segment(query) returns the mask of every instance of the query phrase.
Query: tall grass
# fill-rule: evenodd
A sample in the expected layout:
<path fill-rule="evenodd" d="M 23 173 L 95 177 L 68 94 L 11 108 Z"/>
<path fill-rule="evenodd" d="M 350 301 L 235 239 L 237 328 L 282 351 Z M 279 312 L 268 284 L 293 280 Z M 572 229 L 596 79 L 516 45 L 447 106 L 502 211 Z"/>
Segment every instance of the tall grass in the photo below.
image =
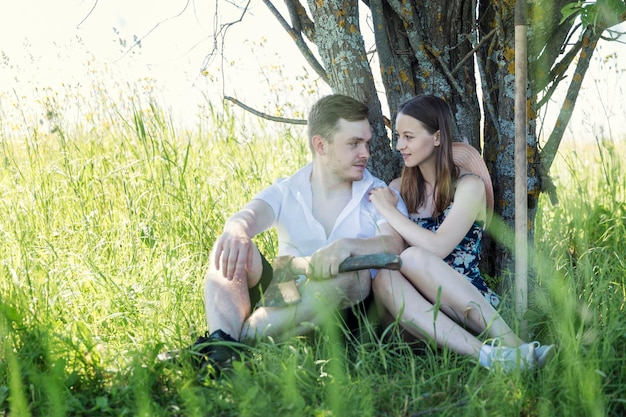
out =
<path fill-rule="evenodd" d="M 252 130 L 246 118 L 208 106 L 207 118 L 192 132 L 177 129 L 159 105 L 137 103 L 129 109 L 118 109 L 108 115 L 108 129 L 66 127 L 58 117 L 45 134 L 34 126 L 27 137 L 2 138 L 0 145 L 0 235 L 0 411 L 12 416 L 121 415 L 162 416 L 279 416 L 556 415 L 622 415 L 626 410 L 624 246 L 626 207 L 620 154 L 626 149 L 623 143 L 600 142 L 594 150 L 600 159 L 586 163 L 580 154 L 567 154 L 558 167 L 560 206 L 543 201 L 537 218 L 536 269 L 540 284 L 534 297 L 528 324 L 542 341 L 559 344 L 558 357 L 537 373 L 491 374 L 469 359 L 429 345 L 409 346 L 392 327 L 382 339 L 373 325 L 364 324 L 364 337 L 354 338 L 332 322 L 307 338 L 295 338 L 285 342 L 264 341 L 252 349 L 248 359 L 220 380 L 200 379 L 192 367 L 168 367 L 155 361 L 156 355 L 166 349 L 184 346 L 205 330 L 202 287 L 208 252 L 227 217 L 274 179 L 291 174 L 309 159 L 303 130 L 256 124 Z M 270 257 L 276 252 L 274 233 L 265 233 L 257 239 L 261 250 Z"/>
<path fill-rule="evenodd" d="M 626 188 L 623 181 L 622 155 L 626 147 L 624 141 L 599 140 L 567 149 L 562 154 L 559 184 L 560 205 L 552 206 L 545 200 L 536 224 L 539 232 L 538 252 L 545 254 L 539 263 L 539 276 L 547 291 L 537 298 L 537 312 L 544 312 L 545 330 L 560 347 L 561 352 L 558 371 L 550 376 L 551 384 L 558 384 L 559 389 L 550 390 L 557 405 L 562 398 L 578 397 L 579 406 L 588 415 L 622 415 L 626 410 L 626 321 L 624 317 L 626 305 Z"/>

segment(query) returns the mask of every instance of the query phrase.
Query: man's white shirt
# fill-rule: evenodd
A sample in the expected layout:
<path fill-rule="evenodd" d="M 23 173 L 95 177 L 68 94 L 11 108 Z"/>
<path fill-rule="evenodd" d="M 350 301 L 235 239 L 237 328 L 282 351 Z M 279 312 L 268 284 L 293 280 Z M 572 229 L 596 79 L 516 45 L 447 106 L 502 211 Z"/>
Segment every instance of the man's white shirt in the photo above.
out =
<path fill-rule="evenodd" d="M 376 209 L 369 199 L 368 191 L 373 188 L 387 187 L 385 182 L 371 175 L 369 171 L 365 170 L 362 180 L 353 182 L 351 199 L 339 215 L 329 236 L 327 236 L 323 226 L 312 214 L 312 195 L 310 179 L 313 165 L 309 163 L 290 177 L 276 180 L 273 184 L 260 192 L 254 198 L 268 203 L 276 216 L 273 225 L 277 230 L 279 245 L 278 255 L 309 256 L 317 250 L 341 238 L 365 238 L 374 237 L 377 233 L 379 225 L 387 221 Z M 408 217 L 408 210 L 399 195 L 397 209 Z"/>

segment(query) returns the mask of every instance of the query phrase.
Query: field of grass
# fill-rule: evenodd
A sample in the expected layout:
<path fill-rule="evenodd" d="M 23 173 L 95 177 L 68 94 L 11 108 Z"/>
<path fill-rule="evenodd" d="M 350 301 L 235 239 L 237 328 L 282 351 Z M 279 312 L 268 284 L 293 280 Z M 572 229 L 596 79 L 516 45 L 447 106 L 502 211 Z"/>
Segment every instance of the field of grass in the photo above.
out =
<path fill-rule="evenodd" d="M 252 349 L 250 359 L 219 380 L 201 379 L 193 368 L 164 366 L 156 361 L 157 353 L 189 344 L 205 330 L 202 288 L 207 254 L 227 217 L 275 178 L 289 175 L 309 159 L 301 128 L 286 128 L 271 133 L 263 127 L 243 129 L 248 121 L 213 113 L 192 133 L 177 130 L 159 107 L 149 106 L 144 110 L 116 114 L 107 129 L 67 128 L 56 122 L 45 133 L 34 127 L 26 137 L 0 139 L 0 412 L 7 416 L 455 416 L 617 416 L 626 414 L 626 197 L 623 166 L 624 142 L 591 143 L 582 149 L 565 148 L 553 171 L 559 191 L 560 205 L 554 206 L 542 196 L 537 222 L 533 268 L 539 285 L 532 295 L 527 324 L 539 341 L 558 344 L 558 355 L 544 369 L 530 373 L 492 374 L 468 358 L 425 344 L 415 351 L 392 331 L 382 342 L 373 327 L 365 325 L 363 339 L 352 339 L 331 322 L 311 337 L 276 343 L 267 340 Z M 275 236 L 268 232 L 258 238 L 259 247 L 270 257 L 275 253 Z"/>

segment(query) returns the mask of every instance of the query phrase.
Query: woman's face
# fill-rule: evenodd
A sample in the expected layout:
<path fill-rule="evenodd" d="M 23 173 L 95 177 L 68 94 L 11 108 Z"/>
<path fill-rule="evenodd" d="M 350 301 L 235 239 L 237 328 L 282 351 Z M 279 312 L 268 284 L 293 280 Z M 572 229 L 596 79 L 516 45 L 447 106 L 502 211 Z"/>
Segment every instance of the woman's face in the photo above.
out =
<path fill-rule="evenodd" d="M 396 148 L 401 154 L 404 162 L 407 167 L 413 167 L 418 166 L 429 160 L 434 156 L 436 147 L 440 145 L 440 135 L 439 131 L 432 134 L 426 128 L 419 120 L 413 117 L 399 112 L 396 119 L 396 131 L 398 136 Z"/>

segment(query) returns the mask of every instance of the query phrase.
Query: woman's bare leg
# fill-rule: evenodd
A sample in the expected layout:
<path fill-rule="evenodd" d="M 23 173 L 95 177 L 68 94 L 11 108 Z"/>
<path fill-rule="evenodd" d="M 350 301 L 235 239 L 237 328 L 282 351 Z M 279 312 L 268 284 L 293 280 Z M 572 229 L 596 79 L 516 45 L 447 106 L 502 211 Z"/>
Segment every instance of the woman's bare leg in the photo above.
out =
<path fill-rule="evenodd" d="M 509 346 L 517 346 L 523 343 L 490 303 L 482 295 L 465 277 L 454 270 L 441 259 L 429 251 L 416 247 L 411 247 L 404 251 L 402 255 L 403 262 L 401 272 L 420 293 L 432 304 L 439 302 L 442 310 L 451 317 L 478 333 L 486 332 L 489 337 L 500 338 L 503 344 Z"/>
<path fill-rule="evenodd" d="M 394 271 L 381 270 L 377 275 L 372 284 L 376 300 L 384 306 L 392 316 L 398 317 L 402 326 L 410 333 L 418 338 L 435 340 L 439 346 L 445 346 L 457 353 L 468 355 L 478 358 L 479 352 L 482 346 L 482 342 L 441 311 L 435 313 L 435 306 L 428 300 L 424 298 L 400 272 Z"/>

